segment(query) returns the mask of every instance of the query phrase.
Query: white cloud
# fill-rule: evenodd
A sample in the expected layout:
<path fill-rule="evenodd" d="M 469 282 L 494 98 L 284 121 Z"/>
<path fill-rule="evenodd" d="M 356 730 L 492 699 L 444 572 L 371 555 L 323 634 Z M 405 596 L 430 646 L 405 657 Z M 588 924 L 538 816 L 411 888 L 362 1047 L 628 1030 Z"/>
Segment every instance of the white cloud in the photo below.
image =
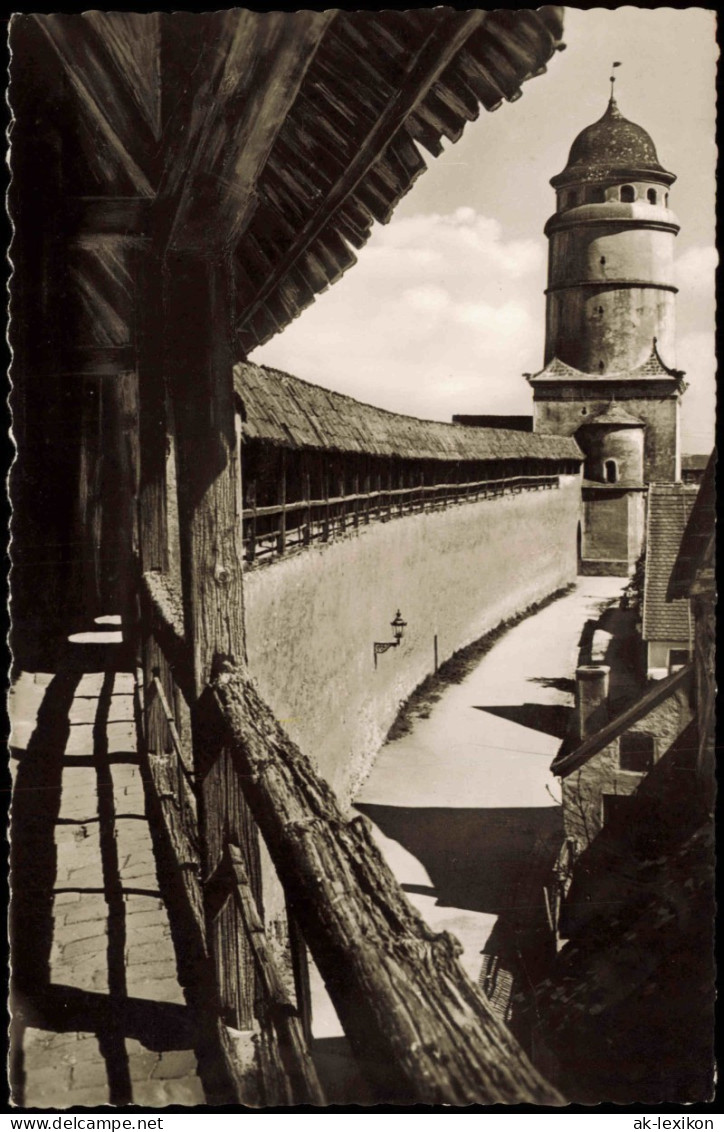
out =
<path fill-rule="evenodd" d="M 685 370 L 688 387 L 682 399 L 682 451 L 686 453 L 706 453 L 713 447 L 715 434 L 716 370 L 715 338 L 713 332 L 697 332 L 684 335 L 678 344 L 677 353 L 678 364 Z"/>
<path fill-rule="evenodd" d="M 449 420 L 454 412 L 530 411 L 531 397 L 520 373 L 538 368 L 542 360 L 544 328 L 542 291 L 545 285 L 544 242 L 524 239 L 506 240 L 500 223 L 464 205 L 449 213 L 418 214 L 376 228 L 367 247 L 360 252 L 357 265 L 279 336 L 255 353 L 252 358 L 381 406 L 414 415 Z"/>
<path fill-rule="evenodd" d="M 714 277 L 718 261 L 718 254 L 715 247 L 697 245 L 691 247 L 678 258 L 675 265 L 676 284 L 686 296 L 704 292 L 708 293 L 712 290 Z"/>

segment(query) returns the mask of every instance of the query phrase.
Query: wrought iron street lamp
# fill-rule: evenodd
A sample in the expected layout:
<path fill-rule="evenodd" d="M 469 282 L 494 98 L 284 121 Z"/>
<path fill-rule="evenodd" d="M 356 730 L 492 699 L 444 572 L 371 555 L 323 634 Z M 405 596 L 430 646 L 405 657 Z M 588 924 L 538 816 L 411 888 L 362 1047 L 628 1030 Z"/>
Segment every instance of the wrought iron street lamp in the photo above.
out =
<path fill-rule="evenodd" d="M 398 647 L 403 637 L 407 622 L 402 619 L 400 610 L 398 609 L 395 618 L 390 622 L 395 640 L 386 642 L 375 642 L 373 644 L 375 669 L 377 666 L 377 656 L 387 651 L 392 648 Z"/>

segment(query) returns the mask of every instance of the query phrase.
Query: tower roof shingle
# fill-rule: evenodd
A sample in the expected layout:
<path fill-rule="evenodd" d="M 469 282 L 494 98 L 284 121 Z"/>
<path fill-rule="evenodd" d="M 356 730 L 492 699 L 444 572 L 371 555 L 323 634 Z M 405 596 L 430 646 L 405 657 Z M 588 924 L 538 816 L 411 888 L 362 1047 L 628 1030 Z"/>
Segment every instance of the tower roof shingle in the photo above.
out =
<path fill-rule="evenodd" d="M 582 130 L 573 142 L 565 169 L 550 180 L 554 188 L 571 183 L 603 180 L 613 175 L 631 176 L 636 174 L 670 184 L 676 179 L 675 175 L 665 170 L 659 162 L 655 146 L 649 134 L 640 126 L 624 118 L 612 96 L 604 115 L 599 120 Z"/>

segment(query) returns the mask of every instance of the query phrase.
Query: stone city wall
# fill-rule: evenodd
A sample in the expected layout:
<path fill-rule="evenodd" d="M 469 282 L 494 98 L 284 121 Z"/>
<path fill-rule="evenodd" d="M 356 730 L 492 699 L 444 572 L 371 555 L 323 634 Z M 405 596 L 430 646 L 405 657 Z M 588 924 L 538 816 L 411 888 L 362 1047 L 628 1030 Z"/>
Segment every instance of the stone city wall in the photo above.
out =
<path fill-rule="evenodd" d="M 314 545 L 289 557 L 247 572 L 245 579 L 247 645 L 250 670 L 264 696 L 293 739 L 314 761 L 345 803 L 368 770 L 403 702 L 434 667 L 436 635 L 439 663 L 504 620 L 576 579 L 576 531 L 580 516 L 580 476 L 562 476 L 558 489 L 530 490 L 370 525 L 331 543 Z M 379 656 L 375 667 L 372 642 L 392 640 L 391 621 L 399 607 L 407 625 L 402 645 Z"/>

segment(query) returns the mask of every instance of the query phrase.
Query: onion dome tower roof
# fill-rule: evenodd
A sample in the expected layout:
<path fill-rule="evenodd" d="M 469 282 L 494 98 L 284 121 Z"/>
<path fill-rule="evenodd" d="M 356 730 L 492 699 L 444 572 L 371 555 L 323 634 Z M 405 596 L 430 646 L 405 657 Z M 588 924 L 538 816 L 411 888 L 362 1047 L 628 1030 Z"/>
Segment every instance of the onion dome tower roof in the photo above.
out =
<path fill-rule="evenodd" d="M 655 146 L 650 136 L 643 128 L 623 117 L 612 96 L 604 115 L 597 121 L 580 132 L 572 144 L 566 168 L 550 180 L 554 189 L 571 183 L 594 182 L 618 177 L 648 179 L 670 184 L 676 179 L 675 175 L 667 171 L 660 165 Z"/>

